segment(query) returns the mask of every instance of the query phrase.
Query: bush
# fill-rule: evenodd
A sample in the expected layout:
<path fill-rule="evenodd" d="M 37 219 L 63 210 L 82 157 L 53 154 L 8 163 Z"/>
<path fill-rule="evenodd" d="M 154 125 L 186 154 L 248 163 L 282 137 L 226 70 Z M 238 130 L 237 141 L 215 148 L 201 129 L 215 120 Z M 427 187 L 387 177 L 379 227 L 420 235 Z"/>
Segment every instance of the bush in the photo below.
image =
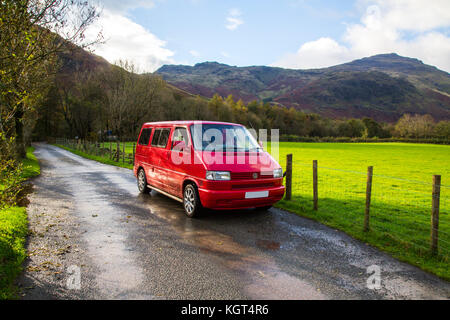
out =
<path fill-rule="evenodd" d="M 422 143 L 437 144 L 450 145 L 450 139 L 434 138 L 426 138 L 428 139 L 420 138 L 380 138 L 376 137 L 370 138 L 357 137 L 353 138 L 347 137 L 305 137 L 294 135 L 280 135 L 280 142 L 325 142 L 348 143 L 361 143 L 392 142 L 415 143 Z"/>
<path fill-rule="evenodd" d="M 24 180 L 23 173 L 23 167 L 21 163 L 14 158 L 14 139 L 6 139 L 0 132 L 0 209 L 7 207 L 14 206 L 16 203 L 18 195 L 22 189 L 22 184 L 20 183 Z"/>

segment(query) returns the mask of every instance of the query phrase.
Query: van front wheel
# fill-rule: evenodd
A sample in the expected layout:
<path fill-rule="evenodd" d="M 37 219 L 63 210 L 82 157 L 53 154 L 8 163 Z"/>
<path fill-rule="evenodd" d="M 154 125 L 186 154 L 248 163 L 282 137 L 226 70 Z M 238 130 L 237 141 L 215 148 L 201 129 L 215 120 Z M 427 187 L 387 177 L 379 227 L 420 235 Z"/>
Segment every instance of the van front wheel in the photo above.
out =
<path fill-rule="evenodd" d="M 186 215 L 191 218 L 195 217 L 199 215 L 201 210 L 202 210 L 202 206 L 200 200 L 197 189 L 196 188 L 193 184 L 189 184 L 184 188 L 183 197 L 183 205 Z"/>
<path fill-rule="evenodd" d="M 145 193 L 149 193 L 151 191 L 150 188 L 148 188 L 145 172 L 143 169 L 140 169 L 138 173 L 138 177 L 137 181 L 139 192 L 145 194 Z"/>

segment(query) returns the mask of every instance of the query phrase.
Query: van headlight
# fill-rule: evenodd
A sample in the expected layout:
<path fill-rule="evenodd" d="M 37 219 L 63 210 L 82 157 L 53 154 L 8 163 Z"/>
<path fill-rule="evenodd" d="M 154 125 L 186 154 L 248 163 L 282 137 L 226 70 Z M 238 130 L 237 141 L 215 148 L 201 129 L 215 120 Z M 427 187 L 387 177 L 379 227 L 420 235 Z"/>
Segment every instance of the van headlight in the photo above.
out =
<path fill-rule="evenodd" d="M 206 174 L 206 179 L 209 180 L 229 180 L 231 179 L 230 172 L 226 171 L 207 171 Z"/>
<path fill-rule="evenodd" d="M 281 178 L 283 176 L 283 172 L 282 168 L 277 168 L 279 169 L 275 169 L 273 172 L 273 177 L 276 178 Z"/>

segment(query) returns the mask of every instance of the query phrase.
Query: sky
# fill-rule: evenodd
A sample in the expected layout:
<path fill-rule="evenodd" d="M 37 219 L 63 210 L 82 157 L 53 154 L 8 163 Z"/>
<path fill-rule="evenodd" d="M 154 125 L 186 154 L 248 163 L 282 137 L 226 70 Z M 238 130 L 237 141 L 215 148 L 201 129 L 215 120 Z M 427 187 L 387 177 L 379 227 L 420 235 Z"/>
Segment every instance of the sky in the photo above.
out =
<path fill-rule="evenodd" d="M 152 72 L 165 64 L 176 64 L 193 65 L 207 60 L 238 66 L 263 65 L 297 69 L 320 68 L 348 62 L 357 59 L 383 53 L 396 53 L 400 55 L 419 59 L 450 73 L 450 0 L 444 0 L 234 0 L 96 0 L 96 4 L 101 8 L 101 16 L 87 32 L 88 38 L 102 32 L 105 42 L 92 48 L 95 53 L 114 63 L 121 59 L 131 61 L 138 67 L 139 72 Z"/>

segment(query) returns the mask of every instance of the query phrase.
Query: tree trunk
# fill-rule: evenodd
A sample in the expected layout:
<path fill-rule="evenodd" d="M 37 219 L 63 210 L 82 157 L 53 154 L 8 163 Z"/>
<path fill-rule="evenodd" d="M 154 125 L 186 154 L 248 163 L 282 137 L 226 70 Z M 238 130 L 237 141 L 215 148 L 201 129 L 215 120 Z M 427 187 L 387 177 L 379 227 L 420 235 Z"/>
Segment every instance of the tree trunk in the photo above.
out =
<path fill-rule="evenodd" d="M 16 151 L 16 156 L 20 158 L 24 158 L 26 157 L 26 153 L 24 139 L 24 131 L 23 120 L 24 114 L 23 105 L 21 102 L 18 106 L 14 116 L 15 122 L 15 127 L 16 135 L 15 139 Z"/>

